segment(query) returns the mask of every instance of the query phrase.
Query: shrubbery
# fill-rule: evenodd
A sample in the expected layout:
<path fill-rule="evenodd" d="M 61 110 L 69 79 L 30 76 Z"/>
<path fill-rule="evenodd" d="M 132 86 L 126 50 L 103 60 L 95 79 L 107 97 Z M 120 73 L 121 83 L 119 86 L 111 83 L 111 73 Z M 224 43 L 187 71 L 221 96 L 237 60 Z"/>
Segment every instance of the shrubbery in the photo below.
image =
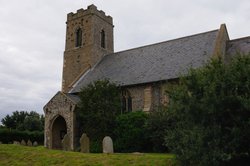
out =
<path fill-rule="evenodd" d="M 201 69 L 191 71 L 188 77 L 182 78 L 179 83 L 170 93 L 170 104 L 169 108 L 172 118 L 176 120 L 173 126 L 167 129 L 166 136 L 166 144 L 177 156 L 182 165 L 235 165 L 245 165 L 249 164 L 250 158 L 250 105 L 250 57 L 238 57 L 229 64 L 225 64 L 220 60 L 215 60 Z"/>
<path fill-rule="evenodd" d="M 120 104 L 120 90 L 116 85 L 111 83 L 107 80 L 100 80 L 88 85 L 87 87 L 83 88 L 79 95 L 80 95 L 81 102 L 78 109 L 80 125 L 81 127 L 81 133 L 87 133 L 91 139 L 90 152 L 101 152 L 102 139 L 107 135 L 113 137 L 113 130 L 115 126 L 115 120 L 116 116 L 120 114 L 121 107 Z"/>
<path fill-rule="evenodd" d="M 161 107 L 156 110 L 152 111 L 148 116 L 148 118 L 146 122 L 146 128 L 148 133 L 148 139 L 150 140 L 151 144 L 151 152 L 167 152 L 169 151 L 166 145 L 165 144 L 165 138 L 167 130 L 168 129 L 174 125 L 174 118 L 173 120 L 171 115 L 170 117 L 170 112 L 165 107 Z"/>
<path fill-rule="evenodd" d="M 21 131 L 10 129 L 4 128 L 6 129 L 2 128 L 0 130 L 0 141 L 3 143 L 13 143 L 13 141 L 17 141 L 21 142 L 22 139 L 26 141 L 26 143 L 29 139 L 33 142 L 36 141 L 40 144 L 43 144 L 44 142 L 44 136 L 43 132 L 39 131 L 32 131 L 34 132 L 28 131 Z"/>
<path fill-rule="evenodd" d="M 149 151 L 151 147 L 150 143 L 148 139 L 146 126 L 145 125 L 148 118 L 147 114 L 141 111 L 137 111 L 133 112 L 120 115 L 116 118 L 116 124 L 114 129 L 115 139 L 114 138 L 115 150 L 118 152 L 137 152 L 135 151 L 144 152 Z"/>
<path fill-rule="evenodd" d="M 0 141 L 4 143 L 9 143 L 15 141 L 21 141 L 22 139 L 26 141 L 26 143 L 29 139 L 33 142 L 36 141 L 40 144 L 43 144 L 44 136 L 43 127 L 44 129 L 44 116 L 37 113 L 37 112 L 33 111 L 29 112 L 25 111 L 16 111 L 11 114 L 13 115 L 8 115 L 1 120 L 4 126 L 3 125 L 0 129 Z"/>
<path fill-rule="evenodd" d="M 91 140 L 90 143 L 90 152 L 93 153 L 102 153 L 102 139 L 97 139 L 95 140 Z"/>
<path fill-rule="evenodd" d="M 102 139 L 106 136 L 112 136 L 116 152 L 132 152 L 136 151 L 145 152 L 165 152 L 166 150 L 163 144 L 165 131 L 164 129 L 168 124 L 164 124 L 164 118 L 168 118 L 165 115 L 165 110 L 149 114 L 139 111 L 121 114 L 120 89 L 116 85 L 111 83 L 107 80 L 100 80 L 89 85 L 80 92 L 81 103 L 78 112 L 80 116 L 78 117 L 82 127 L 81 129 L 81 133 L 87 133 L 91 140 L 90 145 L 90 152 L 101 152 L 102 148 Z"/>

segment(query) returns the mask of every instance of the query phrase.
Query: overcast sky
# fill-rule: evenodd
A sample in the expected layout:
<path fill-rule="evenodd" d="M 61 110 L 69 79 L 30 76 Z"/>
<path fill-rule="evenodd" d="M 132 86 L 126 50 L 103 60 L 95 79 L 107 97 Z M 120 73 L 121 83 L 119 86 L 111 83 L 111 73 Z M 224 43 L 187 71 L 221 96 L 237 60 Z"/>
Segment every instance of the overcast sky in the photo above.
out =
<path fill-rule="evenodd" d="M 219 28 L 220 24 L 226 23 L 228 30 L 231 39 L 250 36 L 250 0 L 194 0 L 190 1 L 182 0 L 21 0 L 0 0 L 0 106 L 0 119 L 16 110 L 33 110 L 43 114 L 43 107 L 61 87 L 63 54 L 65 43 L 65 34 L 66 28 L 65 23 L 67 13 L 74 12 L 78 9 L 82 8 L 86 9 L 88 5 L 95 4 L 99 10 L 105 11 L 107 15 L 112 16 L 114 21 L 115 52 L 154 43 L 212 30 Z"/>

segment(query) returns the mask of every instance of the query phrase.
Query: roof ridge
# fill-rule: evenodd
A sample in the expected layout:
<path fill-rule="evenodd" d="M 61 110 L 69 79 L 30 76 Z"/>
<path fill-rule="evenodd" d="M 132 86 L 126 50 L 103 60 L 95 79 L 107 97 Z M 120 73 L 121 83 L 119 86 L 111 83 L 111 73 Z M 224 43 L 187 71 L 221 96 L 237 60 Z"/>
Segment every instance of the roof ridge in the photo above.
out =
<path fill-rule="evenodd" d="M 245 39 L 250 38 L 250 36 L 245 36 L 247 37 L 242 37 L 230 40 L 229 41 L 229 42 L 234 41 L 241 40 Z"/>
<path fill-rule="evenodd" d="M 195 34 L 186 36 L 173 39 L 172 39 L 165 41 L 155 43 L 151 44 L 148 44 L 146 45 L 133 48 L 132 48 L 125 50 L 120 51 L 108 54 L 104 55 L 106 56 L 110 56 L 111 55 L 120 53 L 134 50 L 138 49 L 152 46 L 161 44 L 170 42 L 183 39 L 196 36 L 208 33 L 210 33 L 214 32 L 219 31 L 219 29 L 215 29 L 215 30 L 208 31 Z"/>

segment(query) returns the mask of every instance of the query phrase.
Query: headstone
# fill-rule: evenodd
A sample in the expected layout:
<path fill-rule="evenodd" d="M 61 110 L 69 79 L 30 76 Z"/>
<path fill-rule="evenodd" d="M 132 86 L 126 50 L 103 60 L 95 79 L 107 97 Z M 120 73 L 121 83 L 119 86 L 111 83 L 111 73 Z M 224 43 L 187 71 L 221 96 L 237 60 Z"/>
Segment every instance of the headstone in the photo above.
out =
<path fill-rule="evenodd" d="M 103 140 L 103 153 L 109 153 L 107 154 L 112 153 L 114 153 L 113 145 L 113 141 L 112 141 L 111 137 L 107 136 L 105 136 Z"/>
<path fill-rule="evenodd" d="M 34 141 L 33 144 L 34 147 L 38 146 L 38 145 L 37 141 Z"/>
<path fill-rule="evenodd" d="M 18 145 L 20 145 L 20 142 L 18 141 L 14 141 L 13 144 Z"/>
<path fill-rule="evenodd" d="M 32 143 L 29 139 L 27 142 L 27 146 L 32 146 Z"/>
<path fill-rule="evenodd" d="M 89 141 L 90 143 L 89 138 L 86 133 L 83 133 L 80 139 L 81 148 L 81 152 L 84 153 L 89 153 Z"/>
<path fill-rule="evenodd" d="M 66 135 L 65 133 L 63 140 L 62 139 L 62 144 L 63 150 L 68 151 L 70 151 L 71 147 L 70 149 L 70 138 L 68 132 Z"/>
<path fill-rule="evenodd" d="M 0 143 L 1 144 L 2 144 L 1 140 Z"/>
<path fill-rule="evenodd" d="M 22 145 L 26 146 L 26 143 L 23 139 L 21 142 L 21 146 Z"/>

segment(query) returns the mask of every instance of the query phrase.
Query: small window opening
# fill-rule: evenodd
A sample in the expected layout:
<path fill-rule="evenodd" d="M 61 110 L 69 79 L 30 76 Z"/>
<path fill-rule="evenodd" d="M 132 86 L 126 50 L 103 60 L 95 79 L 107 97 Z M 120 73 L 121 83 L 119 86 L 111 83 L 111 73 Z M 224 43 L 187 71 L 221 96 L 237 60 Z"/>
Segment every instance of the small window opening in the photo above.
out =
<path fill-rule="evenodd" d="M 103 29 L 101 32 L 101 47 L 104 48 L 105 48 L 105 31 Z"/>
<path fill-rule="evenodd" d="M 79 29 L 77 29 L 76 34 L 76 38 L 75 45 L 76 47 L 80 47 L 82 44 L 82 31 L 79 27 Z"/>

